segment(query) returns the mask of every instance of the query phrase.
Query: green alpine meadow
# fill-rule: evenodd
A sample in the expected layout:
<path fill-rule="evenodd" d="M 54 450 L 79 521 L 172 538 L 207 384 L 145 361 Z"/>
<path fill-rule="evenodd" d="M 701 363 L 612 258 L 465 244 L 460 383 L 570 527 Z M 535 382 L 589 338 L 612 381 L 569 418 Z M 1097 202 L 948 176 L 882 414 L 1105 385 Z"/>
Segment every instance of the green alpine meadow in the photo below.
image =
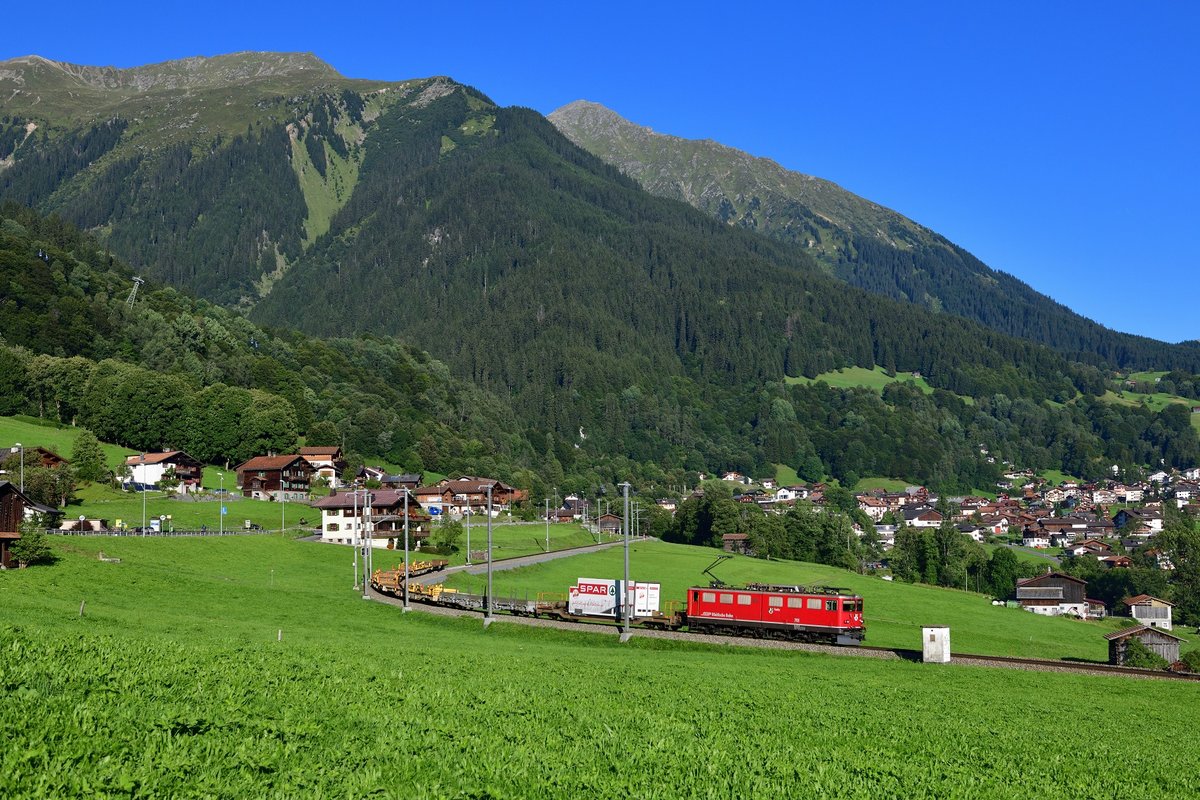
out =
<path fill-rule="evenodd" d="M 269 535 L 231 540 L 65 540 L 55 546 L 56 565 L 7 574 L 0 584 L 0 677 L 8 699 L 0 713 L 6 735 L 0 780 L 5 797 L 444 797 L 715 796 L 878 797 L 882 795 L 1018 797 L 1052 781 L 1058 797 L 1119 796 L 1133 784 L 1144 797 L 1177 797 L 1197 791 L 1197 755 L 1189 742 L 1194 684 L 924 664 L 638 639 L 621 646 L 612 633 L 571 633 L 499 623 L 484 631 L 478 617 L 447 619 L 365 601 L 353 589 L 348 550 Z M 1087 762 L 1025 736 L 1031 724 L 1055 739 L 1072 740 L 1084 728 L 1104 741 L 1117 739 L 1154 718 L 1136 752 L 1110 762 L 1098 780 Z M 120 563 L 98 561 L 99 549 Z"/>

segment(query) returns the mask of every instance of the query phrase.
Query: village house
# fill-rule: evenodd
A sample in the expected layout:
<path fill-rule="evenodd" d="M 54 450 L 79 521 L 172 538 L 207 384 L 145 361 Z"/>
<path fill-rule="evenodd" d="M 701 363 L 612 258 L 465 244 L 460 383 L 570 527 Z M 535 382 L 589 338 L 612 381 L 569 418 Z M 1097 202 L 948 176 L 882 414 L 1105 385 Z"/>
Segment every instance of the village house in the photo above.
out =
<path fill-rule="evenodd" d="M 26 514 L 26 507 L 30 502 L 17 486 L 6 480 L 0 480 L 0 568 L 9 568 L 15 565 L 10 552 L 10 545 L 21 537 L 20 528 Z"/>
<path fill-rule="evenodd" d="M 1158 628 L 1140 626 L 1124 629 L 1107 634 L 1103 637 L 1109 642 L 1109 663 L 1117 665 L 1125 665 L 1129 641 L 1135 639 L 1140 640 L 1148 649 L 1166 660 L 1169 664 L 1173 664 L 1179 660 L 1181 638 Z"/>
<path fill-rule="evenodd" d="M 307 460 L 314 472 L 313 479 L 323 478 L 329 487 L 338 488 L 342 485 L 341 476 L 346 464 L 343 458 L 342 449 L 338 446 L 313 446 L 300 448 L 298 454 L 302 456 Z"/>
<path fill-rule="evenodd" d="M 943 520 L 942 514 L 934 509 L 926 506 L 924 507 L 906 508 L 903 513 L 905 524 L 918 528 L 935 528 L 940 526 Z"/>
<path fill-rule="evenodd" d="M 674 514 L 677 508 L 677 504 L 674 499 L 664 498 L 656 501 L 656 505 L 662 510 L 672 514 Z"/>
<path fill-rule="evenodd" d="M 722 480 L 725 481 L 738 483 L 744 485 L 748 485 L 752 483 L 750 478 L 736 471 L 730 471 L 722 474 Z"/>
<path fill-rule="evenodd" d="M 879 498 L 867 495 L 857 495 L 858 508 L 865 513 L 873 522 L 879 522 L 888 512 L 888 508 L 886 502 Z"/>
<path fill-rule="evenodd" d="M 886 550 L 894 548 L 897 531 L 897 526 L 888 524 L 877 524 L 873 526 L 879 540 L 881 549 Z"/>
<path fill-rule="evenodd" d="M 380 489 L 376 490 L 356 489 L 344 492 L 335 491 L 328 496 L 313 502 L 313 507 L 322 511 L 321 540 L 326 543 L 359 544 L 364 536 L 370 539 L 372 547 L 380 549 L 404 549 L 405 490 Z M 410 494 L 408 498 L 409 547 L 416 550 L 428 539 L 430 516 Z"/>
<path fill-rule="evenodd" d="M 494 479 L 469 476 L 462 476 L 455 478 L 446 478 L 430 486 L 418 487 L 413 493 L 425 508 L 438 507 L 441 513 L 456 516 L 486 513 L 488 502 L 488 490 L 491 489 L 491 499 L 493 516 L 510 509 L 513 503 L 525 499 L 526 493 Z"/>
<path fill-rule="evenodd" d="M 1139 486 L 1128 486 L 1119 484 L 1113 489 L 1114 493 L 1121 502 L 1129 503 L 1142 502 L 1144 495 L 1144 489 Z"/>
<path fill-rule="evenodd" d="M 1113 516 L 1112 523 L 1117 528 L 1135 528 L 1139 526 L 1144 526 L 1153 533 L 1161 532 L 1163 525 L 1163 519 L 1161 511 L 1142 508 L 1143 509 L 1123 509 Z"/>
<path fill-rule="evenodd" d="M 1127 569 L 1132 567 L 1132 559 L 1124 555 L 1105 555 L 1098 558 L 1101 564 L 1109 568 L 1114 568 Z"/>
<path fill-rule="evenodd" d="M 235 468 L 237 479 L 237 487 L 245 497 L 263 500 L 290 501 L 303 501 L 307 498 L 313 471 L 308 461 L 299 454 L 276 456 L 259 456 L 248 460 Z"/>
<path fill-rule="evenodd" d="M 961 533 L 969 537 L 975 541 L 981 543 L 986 539 L 987 533 L 987 529 L 972 523 L 964 522 L 956 524 L 956 529 Z"/>
<path fill-rule="evenodd" d="M 1118 500 L 1118 495 L 1114 490 L 1101 488 L 1092 491 L 1091 498 L 1093 503 L 1099 505 L 1110 505 L 1115 504 Z"/>
<path fill-rule="evenodd" d="M 8 448 L 10 455 L 16 456 L 24 453 L 23 458 L 28 459 L 29 455 L 36 455 L 38 466 L 45 468 L 54 469 L 69 465 L 69 461 L 56 453 L 44 447 L 40 446 L 22 447 L 13 446 Z"/>
<path fill-rule="evenodd" d="M 1087 606 L 1087 612 L 1086 619 L 1095 620 L 1104 619 L 1107 615 L 1107 607 L 1103 601 L 1094 599 L 1086 598 L 1085 602 Z"/>
<path fill-rule="evenodd" d="M 175 490 L 178 493 L 188 493 L 200 490 L 203 464 L 183 451 L 172 450 L 158 453 L 149 453 L 127 456 L 124 463 L 129 470 L 129 485 L 144 490 L 153 488 L 172 475 L 179 483 Z"/>
<path fill-rule="evenodd" d="M 387 475 L 379 481 L 382 487 L 385 488 L 398 490 L 402 489 L 415 490 L 421 483 L 423 475 L 415 473 L 402 473 L 395 475 Z"/>
<path fill-rule="evenodd" d="M 1042 575 L 1017 581 L 1016 588 L 1016 599 L 1020 606 L 1030 612 L 1049 616 L 1070 615 L 1084 617 L 1088 612 L 1086 600 L 1086 581 L 1072 576 L 1054 572 L 1048 572 Z"/>
<path fill-rule="evenodd" d="M 1093 539 L 1087 539 L 1064 548 L 1066 555 L 1077 556 L 1089 555 L 1102 556 L 1112 554 L 1112 549 L 1107 543 Z"/>
<path fill-rule="evenodd" d="M 1172 630 L 1172 614 L 1173 604 L 1164 600 L 1144 594 L 1141 594 L 1124 600 L 1125 604 L 1130 610 L 1132 618 L 1147 627 Z"/>
<path fill-rule="evenodd" d="M 802 484 L 783 487 L 776 490 L 774 496 L 776 502 L 782 502 L 807 499 L 809 492 L 808 487 Z"/>
<path fill-rule="evenodd" d="M 1044 549 L 1051 546 L 1051 537 L 1049 533 L 1040 527 L 1030 526 L 1023 529 L 1022 534 L 1022 545 L 1029 548 Z"/>

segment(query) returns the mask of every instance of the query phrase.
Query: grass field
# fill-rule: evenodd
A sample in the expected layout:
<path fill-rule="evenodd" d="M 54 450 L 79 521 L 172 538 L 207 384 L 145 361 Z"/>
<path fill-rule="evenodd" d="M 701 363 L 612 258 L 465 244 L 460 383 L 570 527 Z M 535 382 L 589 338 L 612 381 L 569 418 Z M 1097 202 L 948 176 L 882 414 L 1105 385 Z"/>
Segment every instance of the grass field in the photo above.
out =
<path fill-rule="evenodd" d="M 284 520 L 288 529 L 301 527 L 301 519 L 306 520 L 305 527 L 314 528 L 320 526 L 320 513 L 306 504 L 251 500 L 231 492 L 225 504 L 227 511 L 224 522 L 225 529 L 241 529 L 247 520 L 268 530 L 279 530 Z M 105 519 L 114 527 L 118 518 L 128 527 L 141 527 L 143 516 L 143 498 L 141 493 L 120 491 L 107 486 L 86 484 L 76 491 L 77 502 L 66 507 L 66 519 L 75 519 L 81 515 L 91 519 Z M 220 513 L 221 504 L 216 500 L 181 500 L 169 493 L 150 491 L 145 493 L 146 519 L 152 519 L 171 515 L 170 525 L 177 530 L 199 530 L 202 526 L 215 531 L 221 526 Z M 226 486 L 228 491 L 231 482 L 227 475 Z"/>
<path fill-rule="evenodd" d="M 1077 483 L 1081 482 L 1079 478 L 1067 474 L 1058 470 L 1043 470 L 1038 474 L 1053 485 L 1057 486 L 1067 482 L 1073 482 Z"/>
<path fill-rule="evenodd" d="M 903 491 L 907 486 L 913 485 L 906 481 L 876 476 L 869 476 L 858 479 L 860 480 L 851 488 L 855 491 L 864 491 L 872 489 L 881 489 L 891 492 L 896 492 Z"/>
<path fill-rule="evenodd" d="M 1107 644 L 1101 636 L 1112 629 L 1112 624 L 1039 617 L 1020 610 L 992 606 L 988 597 L 973 592 L 881 580 L 826 566 L 793 562 L 770 562 L 739 556 L 716 569 L 718 577 L 733 585 L 754 581 L 783 584 L 843 586 L 863 595 L 869 644 L 893 647 L 918 648 L 921 625 L 951 625 L 952 646 L 956 652 L 1002 655 L 1107 660 Z M 623 555 L 620 547 L 493 574 L 494 589 L 497 594 L 534 597 L 541 593 L 563 593 L 580 577 L 617 578 L 623 576 Z M 701 572 L 718 555 L 715 550 L 650 541 L 637 543 L 632 547 L 631 570 L 634 579 L 661 583 L 664 608 L 669 601 L 682 602 L 687 586 L 708 584 L 708 577 Z M 451 576 L 446 585 L 478 591 L 484 584 L 484 577 L 461 574 Z"/>
<path fill-rule="evenodd" d="M 73 451 L 75 441 L 81 429 L 77 428 L 35 424 L 15 417 L 0 417 L 0 447 L 5 449 L 18 442 L 29 449 L 38 446 L 44 447 L 69 460 Z M 105 455 L 109 468 L 114 468 L 123 463 L 125 456 L 137 453 L 136 451 L 114 445 L 101 443 L 101 447 Z"/>
<path fill-rule="evenodd" d="M 1052 792 L 1055 797 L 1185 797 L 1200 791 L 1200 755 L 1191 742 L 1195 686 L 715 647 L 572 633 L 435 617 L 360 600 L 337 550 L 270 535 L 222 540 L 56 540 L 57 565 L 0 574 L 0 679 L 6 689 L 0 719 L 7 736 L 0 752 L 0 791 L 6 797 L 585 797 L 1024 797 Z M 1044 746 L 1043 741 L 1120 740 L 1137 728 L 1140 745 L 1100 764 Z M 1047 713 L 1047 698 L 1069 698 L 1070 713 Z M 94 558 L 99 547 L 122 562 L 105 564 Z M 1043 740 L 1023 736 L 1034 719 Z"/>
<path fill-rule="evenodd" d="M 493 558 L 500 559 L 545 552 L 546 530 L 544 523 L 507 523 L 493 525 Z M 596 537 L 578 524 L 570 523 L 549 525 L 550 550 L 560 550 L 596 543 Z M 470 549 L 474 551 L 485 551 L 487 541 L 486 520 L 475 519 L 471 525 Z M 464 534 L 458 542 L 458 551 L 450 555 L 438 555 L 432 557 L 449 560 L 451 566 L 466 564 L 467 550 L 467 539 L 464 526 Z M 384 556 L 377 552 L 375 556 L 376 567 L 382 568 L 384 561 L 392 562 L 402 558 L 401 554 L 388 554 Z"/>
<path fill-rule="evenodd" d="M 870 370 L 860 367 L 852 367 L 820 374 L 813 379 L 802 377 L 786 377 L 786 382 L 790 384 L 810 384 L 822 381 L 834 388 L 862 387 L 881 391 L 887 384 L 897 381 L 911 382 L 927 394 L 932 394 L 933 390 L 923 378 L 915 378 L 909 373 L 899 373 L 894 377 L 888 376 L 883 368 L 878 366 Z"/>

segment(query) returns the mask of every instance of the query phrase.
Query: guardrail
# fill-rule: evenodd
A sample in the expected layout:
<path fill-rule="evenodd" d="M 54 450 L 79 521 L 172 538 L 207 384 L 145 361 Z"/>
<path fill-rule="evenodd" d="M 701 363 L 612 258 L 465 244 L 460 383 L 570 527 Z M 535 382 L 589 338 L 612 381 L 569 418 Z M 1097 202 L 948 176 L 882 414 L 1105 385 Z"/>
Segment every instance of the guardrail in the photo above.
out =
<path fill-rule="evenodd" d="M 253 535 L 276 532 L 276 529 L 264 530 L 254 530 L 236 529 L 220 531 L 216 530 L 204 530 L 143 531 L 125 530 L 88 530 L 80 531 L 76 530 L 66 531 L 58 529 L 46 529 L 46 535 L 69 536 L 132 537 L 197 537 L 247 535 Z"/>

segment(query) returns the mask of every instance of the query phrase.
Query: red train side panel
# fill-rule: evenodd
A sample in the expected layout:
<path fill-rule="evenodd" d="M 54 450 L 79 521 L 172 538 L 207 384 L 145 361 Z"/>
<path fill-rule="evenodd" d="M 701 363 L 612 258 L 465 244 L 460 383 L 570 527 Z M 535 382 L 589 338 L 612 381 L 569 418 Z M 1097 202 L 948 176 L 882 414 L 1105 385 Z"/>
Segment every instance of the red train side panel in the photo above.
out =
<path fill-rule="evenodd" d="M 861 597 L 832 590 L 810 590 L 803 587 L 753 585 L 744 588 L 724 587 L 692 587 L 688 590 L 687 617 L 689 630 L 776 636 L 800 639 L 830 641 L 842 644 L 859 644 L 865 637 L 865 626 L 863 622 L 863 602 Z"/>

